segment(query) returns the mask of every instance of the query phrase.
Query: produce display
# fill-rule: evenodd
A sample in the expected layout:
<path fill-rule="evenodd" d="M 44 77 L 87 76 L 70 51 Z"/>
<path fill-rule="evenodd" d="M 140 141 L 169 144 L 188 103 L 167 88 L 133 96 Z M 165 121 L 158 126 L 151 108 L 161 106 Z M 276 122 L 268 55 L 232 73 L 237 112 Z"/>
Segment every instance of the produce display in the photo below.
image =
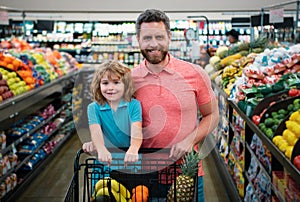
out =
<path fill-rule="evenodd" d="M 29 44 L 25 45 L 26 42 L 19 40 L 15 39 L 11 39 L 11 41 L 5 41 L 0 44 L 2 48 L 6 48 L 0 54 L 0 71 L 2 75 L 1 81 L 0 84 L 1 88 L 0 93 L 1 96 L 0 101 L 4 100 L 17 95 L 21 94 L 45 84 L 65 75 L 71 71 L 78 69 L 78 63 L 70 54 L 62 52 L 58 52 L 57 50 L 52 50 L 49 48 L 32 48 Z M 1 87 L 6 85 L 4 83 L 2 80 L 5 80 L 8 85 L 8 89 Z M 3 96 L 2 93 L 6 93 Z"/>
<path fill-rule="evenodd" d="M 258 38 L 256 41 L 248 43 L 243 43 L 228 49 L 220 46 L 221 51 L 217 50 L 216 55 L 210 59 L 210 64 L 215 68 L 216 72 L 210 77 L 228 94 L 230 98 L 237 101 L 244 100 L 247 98 L 246 92 L 253 87 L 265 86 L 269 88 L 273 87 L 283 75 L 290 73 L 296 73 L 300 71 L 300 43 L 287 48 L 280 47 L 269 49 L 264 38 Z M 298 78 L 294 78 L 294 83 L 290 83 L 290 85 L 297 85 Z M 278 85 L 274 87 L 274 91 L 279 91 L 281 87 Z"/>
<path fill-rule="evenodd" d="M 7 86 L 7 82 L 5 78 L 4 80 L 5 76 L 4 75 L 4 79 L 3 76 L 4 72 L 1 71 L 1 67 L 0 69 L 0 102 L 14 96 L 13 92 L 10 90 L 8 84 Z"/>
<path fill-rule="evenodd" d="M 254 46 L 255 42 L 245 43 L 239 43 L 232 48 L 224 47 L 219 47 L 214 56 L 210 58 L 210 63 L 206 69 L 214 83 L 226 93 L 225 97 L 230 100 L 229 105 L 236 105 L 232 108 L 238 107 L 243 114 L 246 115 L 256 125 L 246 123 L 250 127 L 250 131 L 246 132 L 248 139 L 251 134 L 253 138 L 249 149 L 249 139 L 245 141 L 247 155 L 251 161 L 246 164 L 246 167 L 241 170 L 237 165 L 244 166 L 239 161 L 239 153 L 231 146 L 236 144 L 235 138 L 237 133 L 242 134 L 237 126 L 233 125 L 232 139 L 227 140 L 227 144 L 231 144 L 229 154 L 228 151 L 224 157 L 231 176 L 241 197 L 245 201 L 283 201 L 298 201 L 300 197 L 300 191 L 299 183 L 294 181 L 298 179 L 298 172 L 300 165 L 300 142 L 298 134 L 300 130 L 300 125 L 297 120 L 300 113 L 300 44 L 291 45 L 288 47 L 280 47 L 270 46 L 264 38 L 258 38 L 256 42 L 261 41 Z M 241 190 L 246 192 L 244 196 L 240 189 L 242 180 L 239 175 L 244 176 L 248 181 Z M 274 160 L 281 153 L 287 158 L 279 161 Z M 296 167 L 284 165 L 284 160 L 291 162 Z M 273 147 L 267 147 L 265 142 L 269 142 L 269 140 L 274 143 Z M 255 129 L 255 125 L 261 132 L 256 134 Z M 220 145 L 226 145 L 226 141 L 222 144 L 222 137 Z M 275 176 L 278 172 L 281 176 Z M 282 171 L 280 166 L 284 167 Z M 234 115 L 232 120 L 235 120 Z"/>
<path fill-rule="evenodd" d="M 291 160 L 292 154 L 294 147 L 295 143 L 296 144 L 300 137 L 300 110 L 293 112 L 289 117 L 289 118 L 285 123 L 286 128 L 281 135 L 279 135 L 275 136 L 272 140 L 277 147 L 283 152 L 284 152 L 287 157 L 287 158 Z M 299 104 L 300 99 L 294 99 L 295 103 Z"/>

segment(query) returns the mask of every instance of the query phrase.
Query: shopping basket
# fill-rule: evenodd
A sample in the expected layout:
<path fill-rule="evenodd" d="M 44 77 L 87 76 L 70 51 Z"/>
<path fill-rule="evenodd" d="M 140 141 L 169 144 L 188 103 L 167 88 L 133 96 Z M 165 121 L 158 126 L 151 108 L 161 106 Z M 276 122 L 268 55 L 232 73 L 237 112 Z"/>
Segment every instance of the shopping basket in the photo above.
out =
<path fill-rule="evenodd" d="M 111 196 L 109 201 L 115 201 L 117 202 L 122 201 L 120 197 L 118 201 L 115 200 L 114 193 L 111 192 L 111 179 L 115 180 L 122 185 L 131 193 L 132 189 L 142 185 L 146 187 L 148 196 L 146 201 L 167 201 L 167 195 L 173 182 L 174 186 L 174 201 L 182 201 L 177 197 L 176 199 L 176 177 L 181 174 L 180 165 L 180 161 L 175 162 L 168 158 L 161 157 L 163 156 L 168 156 L 170 149 L 140 149 L 140 153 L 142 154 L 142 158 L 139 162 L 131 163 L 124 167 L 124 158 L 117 159 L 113 159 L 110 169 L 106 169 L 104 164 L 99 163 L 95 163 L 96 158 L 92 157 L 87 158 L 80 164 L 80 157 L 83 152 L 81 148 L 77 153 L 74 162 L 74 174 L 68 188 L 64 202 L 91 202 L 95 196 L 95 190 L 94 192 L 95 184 L 101 179 L 108 179 L 107 184 L 109 195 Z M 197 196 L 197 177 L 194 178 L 194 195 Z M 135 201 L 133 200 L 129 200 L 132 196 L 126 196 L 122 197 L 128 199 L 127 201 Z M 193 201 L 197 201 L 197 197 L 195 197 Z M 106 201 L 103 197 L 102 201 Z M 115 151 L 111 150 L 109 151 L 113 152 Z"/>

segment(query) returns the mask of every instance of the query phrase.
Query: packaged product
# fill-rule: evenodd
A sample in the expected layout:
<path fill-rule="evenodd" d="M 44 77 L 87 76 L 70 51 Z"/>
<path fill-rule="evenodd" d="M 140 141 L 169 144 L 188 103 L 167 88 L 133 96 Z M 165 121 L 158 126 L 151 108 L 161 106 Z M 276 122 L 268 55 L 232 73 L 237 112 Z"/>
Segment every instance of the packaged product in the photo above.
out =
<path fill-rule="evenodd" d="M 16 173 L 12 173 L 10 176 L 11 180 L 11 188 L 14 189 L 17 185 L 17 177 Z"/>
<path fill-rule="evenodd" d="M 11 189 L 11 179 L 8 175 L 8 177 L 6 177 L 5 182 L 6 188 L 6 192 L 9 192 Z"/>
<path fill-rule="evenodd" d="M 2 182 L 0 185 L 0 196 L 1 198 L 5 196 L 6 192 L 6 186 L 5 182 Z"/>

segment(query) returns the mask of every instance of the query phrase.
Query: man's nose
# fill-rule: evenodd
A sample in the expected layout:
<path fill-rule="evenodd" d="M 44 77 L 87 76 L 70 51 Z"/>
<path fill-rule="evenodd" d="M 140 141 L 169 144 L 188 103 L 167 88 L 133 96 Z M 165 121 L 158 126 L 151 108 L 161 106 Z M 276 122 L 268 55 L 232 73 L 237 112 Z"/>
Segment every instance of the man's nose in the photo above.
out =
<path fill-rule="evenodd" d="M 150 46 L 153 47 L 157 47 L 158 45 L 158 41 L 154 38 L 152 38 L 149 43 L 150 43 Z"/>

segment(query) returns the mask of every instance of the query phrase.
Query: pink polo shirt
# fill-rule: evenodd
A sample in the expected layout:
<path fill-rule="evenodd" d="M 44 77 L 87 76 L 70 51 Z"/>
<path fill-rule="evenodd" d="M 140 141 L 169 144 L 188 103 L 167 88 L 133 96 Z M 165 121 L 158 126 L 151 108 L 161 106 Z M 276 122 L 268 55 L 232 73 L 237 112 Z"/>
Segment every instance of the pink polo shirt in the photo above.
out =
<path fill-rule="evenodd" d="M 170 60 L 167 66 L 158 74 L 151 73 L 146 66 L 146 60 L 132 70 L 132 75 L 134 82 L 134 86 L 136 90 L 136 98 L 141 102 L 143 118 L 143 132 L 144 140 L 142 146 L 144 148 L 171 148 L 171 146 L 181 141 L 195 129 L 197 125 L 197 109 L 198 105 L 208 104 L 214 95 L 209 78 L 204 69 L 196 65 L 177 59 L 170 55 Z"/>

